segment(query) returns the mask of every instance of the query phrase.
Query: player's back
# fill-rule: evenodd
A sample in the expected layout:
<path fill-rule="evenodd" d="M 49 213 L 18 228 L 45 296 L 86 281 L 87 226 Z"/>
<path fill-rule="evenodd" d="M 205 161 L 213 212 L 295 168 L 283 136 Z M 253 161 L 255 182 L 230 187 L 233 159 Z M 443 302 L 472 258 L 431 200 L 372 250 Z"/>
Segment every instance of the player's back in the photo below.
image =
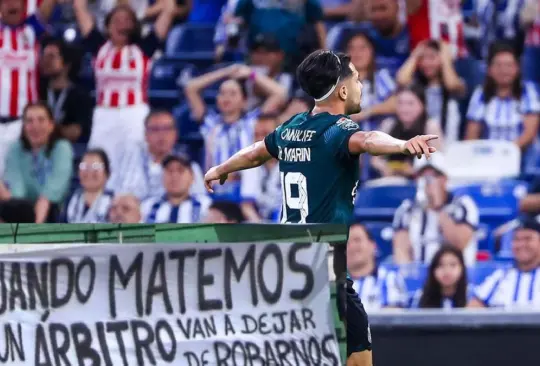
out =
<path fill-rule="evenodd" d="M 281 222 L 286 223 L 349 223 L 352 217 L 354 197 L 358 180 L 359 167 L 358 156 L 351 156 L 348 149 L 349 137 L 359 130 L 359 125 L 343 115 L 319 114 L 313 116 L 306 112 L 295 116 L 280 126 L 265 139 L 267 148 L 272 155 L 278 159 L 281 174 L 283 205 Z"/>

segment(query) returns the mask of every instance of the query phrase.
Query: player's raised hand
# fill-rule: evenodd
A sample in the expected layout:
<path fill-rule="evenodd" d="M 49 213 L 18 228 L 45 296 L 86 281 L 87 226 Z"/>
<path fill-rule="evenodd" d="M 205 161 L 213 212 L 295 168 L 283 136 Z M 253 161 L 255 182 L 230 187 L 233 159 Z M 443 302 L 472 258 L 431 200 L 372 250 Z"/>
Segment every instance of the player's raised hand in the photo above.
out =
<path fill-rule="evenodd" d="M 436 148 L 429 145 L 429 141 L 433 140 L 438 139 L 438 135 L 419 135 L 407 141 L 403 146 L 402 152 L 406 155 L 414 156 L 415 155 L 420 159 L 424 154 L 428 160 L 431 154 L 432 153 L 436 152 Z"/>
<path fill-rule="evenodd" d="M 212 168 L 208 170 L 204 177 L 204 183 L 206 188 L 209 193 L 213 193 L 214 191 L 212 187 L 214 181 L 219 181 L 219 182 L 222 186 L 228 178 L 228 174 L 220 174 L 218 171 L 218 167 L 212 167 Z"/>

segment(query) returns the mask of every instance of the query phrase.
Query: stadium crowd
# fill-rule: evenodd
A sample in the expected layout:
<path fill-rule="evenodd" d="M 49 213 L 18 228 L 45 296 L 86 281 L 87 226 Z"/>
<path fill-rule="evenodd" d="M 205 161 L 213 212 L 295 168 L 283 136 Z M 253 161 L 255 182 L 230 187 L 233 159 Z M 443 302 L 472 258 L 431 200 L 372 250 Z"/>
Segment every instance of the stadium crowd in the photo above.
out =
<path fill-rule="evenodd" d="M 351 275 L 356 275 L 362 296 L 381 306 L 466 306 L 468 297 L 482 300 L 469 303 L 483 306 L 503 301 L 512 284 L 528 283 L 529 289 L 507 295 L 514 303 L 540 305 L 540 281 L 533 281 L 540 263 L 539 198 L 540 149 L 539 122 L 540 1 L 534 0 L 278 0 L 117 0 L 1 0 L 0 5 L 0 221 L 7 222 L 129 223 L 278 222 L 281 205 L 281 179 L 276 161 L 231 177 L 210 196 L 204 189 L 202 173 L 263 136 L 296 113 L 309 110 L 314 103 L 298 87 L 293 72 L 303 57 L 318 47 L 348 52 L 363 84 L 362 112 L 350 117 L 366 130 L 378 129 L 405 140 L 420 134 L 438 134 L 437 152 L 430 161 L 414 160 L 401 156 L 361 157 L 361 184 L 354 214 L 362 225 L 353 227 L 348 250 Z M 523 258 L 523 269 L 493 271 L 492 262 Z M 448 302 L 440 296 L 448 280 L 460 295 Z M 421 263 L 421 274 L 412 275 L 405 270 L 411 264 Z M 370 262 L 355 263 L 367 252 Z M 418 291 L 427 275 L 423 293 Z"/>

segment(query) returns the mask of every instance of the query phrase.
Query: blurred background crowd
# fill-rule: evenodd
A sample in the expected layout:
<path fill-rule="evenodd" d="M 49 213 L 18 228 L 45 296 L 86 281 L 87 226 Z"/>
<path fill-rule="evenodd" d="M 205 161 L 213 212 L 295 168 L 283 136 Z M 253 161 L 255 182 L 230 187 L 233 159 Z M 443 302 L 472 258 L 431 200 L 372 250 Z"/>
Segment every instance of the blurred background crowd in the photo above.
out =
<path fill-rule="evenodd" d="M 361 184 L 354 213 L 360 224 L 353 227 L 348 247 L 349 268 L 363 299 L 372 299 L 375 306 L 463 307 L 474 297 L 473 306 L 533 305 L 540 309 L 540 281 L 534 281 L 540 265 L 540 180 L 539 98 L 540 67 L 540 0 L 260 0 L 0 0 L 0 221 L 7 222 L 129 223 L 278 222 L 281 205 L 280 176 L 276 162 L 231 177 L 210 196 L 202 185 L 203 172 L 265 135 L 294 114 L 309 110 L 314 102 L 298 88 L 293 72 L 304 56 L 321 47 L 349 53 L 363 85 L 362 112 L 350 117 L 366 130 L 379 129 L 404 140 L 420 134 L 439 134 L 438 153 L 428 162 L 399 156 L 361 157 Z"/>

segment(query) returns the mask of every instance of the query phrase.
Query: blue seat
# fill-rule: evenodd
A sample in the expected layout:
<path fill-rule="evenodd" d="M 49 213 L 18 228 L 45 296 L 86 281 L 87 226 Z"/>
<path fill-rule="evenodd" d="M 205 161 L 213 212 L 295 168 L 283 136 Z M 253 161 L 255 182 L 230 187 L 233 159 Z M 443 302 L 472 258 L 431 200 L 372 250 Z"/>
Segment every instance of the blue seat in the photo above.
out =
<path fill-rule="evenodd" d="M 488 250 L 493 253 L 494 249 L 494 239 L 493 234 L 488 224 L 480 223 L 476 231 L 478 242 L 478 250 Z"/>
<path fill-rule="evenodd" d="M 185 24 L 174 27 L 169 33 L 165 47 L 165 55 L 175 57 L 178 53 L 189 52 L 214 52 L 214 43 L 215 25 L 211 24 Z"/>
<path fill-rule="evenodd" d="M 175 60 L 171 60 L 166 58 L 162 58 L 157 61 L 153 65 L 149 79 L 148 93 L 149 97 L 150 105 L 155 108 L 164 108 L 169 109 L 180 102 L 183 94 L 182 90 L 185 83 L 192 75 L 196 73 L 196 68 L 192 64 Z"/>
<path fill-rule="evenodd" d="M 389 223 L 385 222 L 363 222 L 364 225 L 370 234 L 377 244 L 377 255 L 380 261 L 384 261 L 384 259 L 392 254 L 392 238 L 393 232 L 392 227 Z"/>
<path fill-rule="evenodd" d="M 492 229 L 516 217 L 518 213 L 518 205 L 520 197 L 527 192 L 527 184 L 521 181 L 507 180 L 495 183 L 475 184 L 458 188 L 454 192 L 455 195 L 469 195 L 475 202 L 479 209 L 480 221 L 486 224 Z"/>
<path fill-rule="evenodd" d="M 394 268 L 398 268 L 399 272 L 404 279 L 406 284 L 409 297 L 409 300 L 413 298 L 416 291 L 423 288 L 427 275 L 428 268 L 425 264 L 419 263 L 413 263 L 405 265 L 397 266 Z"/>
<path fill-rule="evenodd" d="M 361 221 L 392 221 L 395 211 L 405 199 L 413 199 L 416 193 L 416 185 L 398 185 L 396 186 L 388 186 L 366 187 L 361 188 L 358 192 L 354 210 L 356 218 Z"/>
<path fill-rule="evenodd" d="M 478 262 L 474 268 L 469 269 L 469 282 L 475 285 L 479 285 L 490 275 L 496 270 L 500 268 L 509 268 L 511 265 L 511 263 L 504 263 L 496 261 L 491 261 L 487 262 Z"/>

